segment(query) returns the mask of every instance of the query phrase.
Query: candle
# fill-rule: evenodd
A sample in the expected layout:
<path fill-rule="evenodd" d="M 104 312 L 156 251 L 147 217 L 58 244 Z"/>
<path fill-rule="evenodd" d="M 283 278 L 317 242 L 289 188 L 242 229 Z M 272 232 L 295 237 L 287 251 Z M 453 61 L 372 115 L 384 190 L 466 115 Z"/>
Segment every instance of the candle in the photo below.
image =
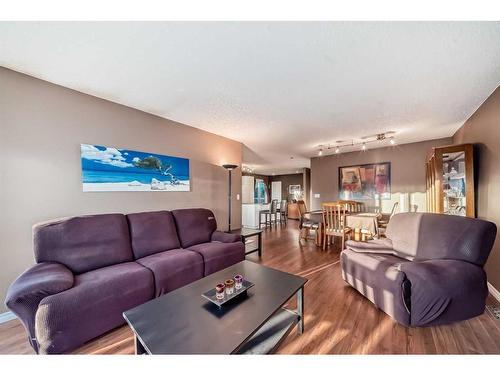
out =
<path fill-rule="evenodd" d="M 237 290 L 242 288 L 243 284 L 243 276 L 241 275 L 236 275 L 235 277 L 234 275 L 235 287 Z"/>
<path fill-rule="evenodd" d="M 221 283 L 219 284 L 217 284 L 215 288 L 216 290 L 216 299 L 220 299 L 219 300 L 224 298 L 225 294 L 224 295 L 225 289 L 225 285 Z"/>
<path fill-rule="evenodd" d="M 229 295 L 233 294 L 234 290 L 234 280 L 232 279 L 227 279 L 225 282 L 225 290 L 227 295 Z"/>

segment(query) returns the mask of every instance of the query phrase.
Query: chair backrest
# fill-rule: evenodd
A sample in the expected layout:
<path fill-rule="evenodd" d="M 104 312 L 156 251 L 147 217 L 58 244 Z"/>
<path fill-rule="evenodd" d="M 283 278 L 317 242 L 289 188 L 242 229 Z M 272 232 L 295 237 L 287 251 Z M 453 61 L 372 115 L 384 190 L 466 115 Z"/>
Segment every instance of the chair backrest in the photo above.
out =
<path fill-rule="evenodd" d="M 323 221 L 324 228 L 326 232 L 339 232 L 344 229 L 345 221 L 345 209 L 342 205 L 333 203 L 325 203 L 322 205 Z"/>
<path fill-rule="evenodd" d="M 340 203 L 348 212 L 352 213 L 356 213 L 363 212 L 364 210 L 363 203 L 355 201 L 349 200 L 344 200 L 337 202 Z"/>
<path fill-rule="evenodd" d="M 143 257 L 168 250 L 181 248 L 180 242 L 177 233 L 176 225 L 172 213 L 168 211 L 158 211 L 154 212 L 150 212 L 134 213 L 126 215 L 128 221 L 130 232 L 132 247 L 135 259 Z"/>
<path fill-rule="evenodd" d="M 202 243 L 210 242 L 212 234 L 217 228 L 217 224 L 215 216 L 211 210 L 200 208 L 192 208 L 188 209 L 180 209 L 171 211 L 173 215 L 175 222 L 179 239 L 182 247 L 185 248 Z"/>
<path fill-rule="evenodd" d="M 399 256 L 412 260 L 445 259 L 463 260 L 480 266 L 484 265 L 492 248 L 496 235 L 497 229 L 495 223 L 479 219 L 448 215 L 425 213 L 401 213 L 393 216 L 390 220 L 387 228 L 386 235 L 392 242 L 393 248 Z"/>
<path fill-rule="evenodd" d="M 73 273 L 78 274 L 104 267 L 133 260 L 129 229 L 125 215 L 119 214 L 102 214 L 65 218 L 35 225 L 33 229 L 35 258 L 38 263 L 45 262 L 55 262 L 63 264 L 70 269 Z"/>
<path fill-rule="evenodd" d="M 297 205 L 299 212 L 300 216 L 303 217 L 307 211 L 307 208 L 304 200 L 299 200 L 297 201 Z"/>
<path fill-rule="evenodd" d="M 399 202 L 395 202 L 393 205 L 392 209 L 391 210 L 390 217 L 394 216 L 399 206 Z"/>
<path fill-rule="evenodd" d="M 280 212 L 284 214 L 287 214 L 288 205 L 288 201 L 286 200 L 281 200 L 280 207 Z"/>
<path fill-rule="evenodd" d="M 277 199 L 273 199 L 271 202 L 270 209 L 270 213 L 275 214 L 276 214 L 277 211 L 278 201 Z"/>

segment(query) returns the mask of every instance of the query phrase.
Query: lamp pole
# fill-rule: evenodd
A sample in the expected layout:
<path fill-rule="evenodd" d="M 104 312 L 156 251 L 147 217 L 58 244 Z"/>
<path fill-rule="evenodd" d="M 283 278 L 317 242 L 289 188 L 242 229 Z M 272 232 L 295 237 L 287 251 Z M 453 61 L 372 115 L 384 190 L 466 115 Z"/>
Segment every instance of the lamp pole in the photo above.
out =
<path fill-rule="evenodd" d="M 229 215 L 228 220 L 228 232 L 231 231 L 231 226 L 232 206 L 232 171 L 238 167 L 237 165 L 227 164 L 223 165 L 223 167 L 229 171 L 229 179 L 228 200 L 228 211 Z"/>

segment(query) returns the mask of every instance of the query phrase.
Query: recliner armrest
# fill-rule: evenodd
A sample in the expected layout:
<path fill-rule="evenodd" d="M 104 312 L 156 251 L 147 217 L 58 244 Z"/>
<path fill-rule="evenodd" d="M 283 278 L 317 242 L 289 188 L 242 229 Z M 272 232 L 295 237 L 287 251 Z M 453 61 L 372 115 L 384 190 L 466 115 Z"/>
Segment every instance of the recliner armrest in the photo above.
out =
<path fill-rule="evenodd" d="M 356 241 L 350 240 L 346 241 L 346 248 L 350 249 L 356 252 L 365 253 L 375 253 L 386 254 L 397 255 L 396 251 L 393 248 L 391 239 L 374 239 L 376 240 L 365 241 L 367 242 Z"/>
<path fill-rule="evenodd" d="M 211 241 L 213 241 L 227 243 L 240 242 L 242 241 L 241 236 L 237 234 L 223 232 L 221 231 L 216 231 L 212 233 Z"/>
<path fill-rule="evenodd" d="M 443 259 L 435 259 L 422 261 L 406 262 L 401 263 L 400 267 L 411 284 L 411 326 L 425 326 L 439 324 L 447 324 L 452 322 L 471 318 L 484 312 L 486 298 L 488 294 L 485 271 L 479 266 L 461 260 Z"/>
<path fill-rule="evenodd" d="M 22 274 L 12 283 L 8 289 L 5 302 L 6 306 L 18 316 L 29 333 L 30 339 L 30 343 L 37 352 L 38 350 L 35 337 L 35 315 L 39 304 L 42 299 L 50 295 L 56 294 L 72 287 L 74 283 L 74 277 L 72 272 L 62 264 L 53 262 L 43 262 L 35 265 L 27 270 Z"/>

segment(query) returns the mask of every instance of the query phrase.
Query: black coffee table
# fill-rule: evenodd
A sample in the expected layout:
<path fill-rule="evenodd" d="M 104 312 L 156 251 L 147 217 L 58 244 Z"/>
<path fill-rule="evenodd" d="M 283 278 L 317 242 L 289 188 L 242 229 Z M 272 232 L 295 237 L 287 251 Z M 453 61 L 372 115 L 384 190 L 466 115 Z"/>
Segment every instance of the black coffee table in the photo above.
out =
<path fill-rule="evenodd" d="M 135 334 L 136 354 L 255 354 L 272 353 L 297 324 L 298 334 L 302 333 L 304 328 L 304 309 L 303 288 L 307 279 L 259 265 L 249 261 L 243 261 L 127 311 L 122 314 Z M 247 293 L 219 309 L 216 305 L 203 298 L 201 294 L 212 288 L 218 283 L 239 273 L 255 284 Z M 297 294 L 297 311 L 285 310 L 282 306 Z"/>

